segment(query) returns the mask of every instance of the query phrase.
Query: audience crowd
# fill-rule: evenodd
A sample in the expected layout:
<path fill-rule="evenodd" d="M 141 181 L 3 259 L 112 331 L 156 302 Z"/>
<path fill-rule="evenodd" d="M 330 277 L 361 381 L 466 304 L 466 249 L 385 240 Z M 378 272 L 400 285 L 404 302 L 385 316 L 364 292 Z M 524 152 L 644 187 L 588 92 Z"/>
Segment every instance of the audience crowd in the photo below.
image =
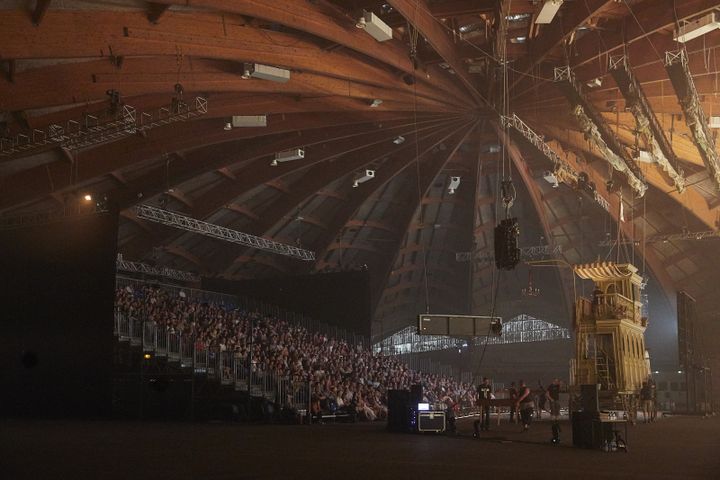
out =
<path fill-rule="evenodd" d="M 422 383 L 425 402 L 443 404 L 449 409 L 474 408 L 478 393 L 471 385 L 440 376 L 413 371 L 393 357 L 373 354 L 368 347 L 350 344 L 281 320 L 238 309 L 231 305 L 193 301 L 183 294 L 145 285 L 135 285 L 116 289 L 116 310 L 129 318 L 136 318 L 155 323 L 173 332 L 196 339 L 196 348 L 209 348 L 229 352 L 241 358 L 248 358 L 251 349 L 252 370 L 256 372 L 270 372 L 297 382 L 309 382 L 314 412 L 343 410 L 356 412 L 359 418 L 373 421 L 387 416 L 387 390 L 392 389 L 408 389 L 411 385 Z"/>

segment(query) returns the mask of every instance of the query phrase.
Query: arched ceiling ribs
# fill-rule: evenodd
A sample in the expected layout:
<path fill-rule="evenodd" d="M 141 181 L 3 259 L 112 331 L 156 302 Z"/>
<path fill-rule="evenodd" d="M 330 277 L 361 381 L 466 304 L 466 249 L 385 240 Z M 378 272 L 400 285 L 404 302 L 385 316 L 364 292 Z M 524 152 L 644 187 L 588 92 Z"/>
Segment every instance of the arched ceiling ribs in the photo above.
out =
<path fill-rule="evenodd" d="M 20 36 L 17 30 L 22 24 L 19 12 L 9 14 L 10 26 L 0 34 L 6 56 L 15 59 L 89 58 L 100 57 L 124 58 L 120 69 L 125 71 L 125 61 L 137 56 L 177 58 L 179 50 L 186 59 L 193 57 L 229 61 L 236 64 L 235 75 L 242 74 L 242 62 L 263 62 L 287 68 L 297 72 L 308 72 L 408 92 L 463 107 L 463 100 L 455 97 L 446 90 L 431 87 L 422 81 L 415 86 L 409 85 L 386 67 L 371 64 L 358 57 L 325 51 L 314 42 L 297 35 L 235 24 L 228 18 L 216 14 L 176 12 L 169 13 L 161 25 L 149 25 L 141 12 L 122 12 L 52 11 L 41 29 L 25 29 Z M 106 46 L 107 51 L 97 51 L 97 43 Z M 68 33 L 67 24 L 74 24 L 74 29 Z"/>
<path fill-rule="evenodd" d="M 680 209 L 686 209 L 706 226 L 712 229 L 717 228 L 718 214 L 709 205 L 707 201 L 694 187 L 690 186 L 681 193 L 677 192 L 673 185 L 669 185 L 667 181 L 661 174 L 657 165 L 653 165 L 643 170 L 645 179 L 648 183 L 674 200 Z M 538 130 L 548 135 L 548 139 L 552 138 L 573 150 L 582 151 L 589 155 L 597 154 L 589 150 L 581 132 L 575 132 L 565 129 L 561 130 L 553 126 L 544 124 L 539 126 Z M 579 171 L 587 171 L 595 167 L 589 165 L 583 165 Z M 597 183 L 598 188 L 603 188 L 608 178 L 603 178 L 601 183 Z M 549 145 L 560 147 L 557 142 L 549 141 Z M 567 154 L 565 158 L 576 157 L 571 154 Z"/>
<path fill-rule="evenodd" d="M 336 138 L 351 138 L 355 135 L 378 130 L 379 123 L 391 127 L 398 125 L 414 125 L 413 115 L 380 114 L 380 118 L 372 120 L 340 114 L 318 114 L 288 114 L 277 120 L 271 117 L 269 125 L 259 134 L 256 129 L 234 129 L 229 132 L 223 131 L 221 123 L 195 122 L 181 123 L 148 132 L 148 138 L 132 137 L 81 152 L 76 155 L 76 172 L 73 179 L 78 184 L 152 160 L 156 160 L 167 153 L 196 146 L 185 156 L 198 160 L 199 166 L 213 164 L 204 160 L 211 157 L 220 169 L 249 158 L 247 154 L 253 145 L 265 145 L 258 155 L 267 155 L 283 149 L 316 144 Z M 6 182 L 7 188 L 0 189 L 0 209 L 23 203 L 71 186 L 71 179 L 68 165 L 61 160 L 48 165 L 31 168 L 9 177 Z M 164 162 L 156 174 L 164 178 Z M 197 147 L 198 138 L 202 138 L 208 144 Z M 429 116 L 428 121 L 433 118 L 441 121 L 444 117 Z M 144 198 L 152 195 L 148 192 L 144 192 Z M 174 167 L 168 171 L 173 174 Z M 211 171 L 211 167 L 202 171 Z"/>
<path fill-rule="evenodd" d="M 632 61 L 632 68 L 643 88 L 644 93 L 657 113 L 658 107 L 671 108 L 679 112 L 677 102 L 663 102 L 665 98 L 673 96 L 673 88 L 664 66 L 664 59 L 659 57 L 652 48 L 647 48 L 642 42 L 628 48 L 628 55 L 634 55 L 628 58 Z M 718 48 L 706 48 L 702 45 L 691 44 L 686 46 L 690 70 L 695 73 L 695 82 L 699 93 L 714 93 L 716 86 L 713 79 L 718 70 Z M 613 101 L 619 107 L 625 105 L 625 99 L 618 93 L 618 89 L 606 64 L 591 63 L 573 70 L 577 78 L 587 80 L 598 78 L 603 79 L 603 86 L 590 89 L 585 92 L 593 103 Z M 543 91 L 542 98 L 534 98 L 532 102 L 526 100 L 513 102 L 519 111 L 532 104 L 532 109 L 561 103 L 562 95 L 553 90 Z M 677 49 L 677 45 L 669 35 L 659 34 L 652 38 L 653 45 L 659 53 Z M 720 38 L 720 32 L 707 34 L 714 39 Z"/>
<path fill-rule="evenodd" d="M 240 205 L 236 203 L 232 203 L 226 205 L 223 207 L 233 212 L 248 218 L 255 221 L 259 220 L 260 216 L 256 214 L 249 209 L 243 205 Z"/>
<path fill-rule="evenodd" d="M 186 208 L 191 209 L 193 208 L 193 201 L 184 193 L 180 189 L 176 188 L 171 188 L 165 193 L 170 197 L 178 201 L 183 204 Z"/>
<path fill-rule="evenodd" d="M 370 228 L 382 230 L 392 234 L 397 234 L 397 230 L 396 226 L 391 223 L 385 221 L 369 220 L 352 219 L 347 222 L 344 227 L 347 228 Z"/>
<path fill-rule="evenodd" d="M 270 162 L 264 156 L 270 153 L 302 145 L 299 141 L 312 140 L 311 136 L 307 135 L 283 142 L 270 142 L 270 148 L 259 155 L 251 149 L 243 149 L 243 154 L 255 159 L 238 171 L 238 182 L 223 182 L 196 200 L 197 207 L 190 213 L 192 217 L 203 219 L 229 202 L 256 187 L 259 183 L 307 169 L 316 165 L 323 165 L 328 160 L 355 152 L 360 152 L 370 147 L 380 148 L 384 151 L 392 145 L 392 139 L 399 135 L 413 136 L 416 127 L 415 124 L 397 124 L 387 125 L 380 129 L 374 124 L 360 131 L 356 128 L 356 135 L 333 142 L 320 136 L 317 140 L 328 140 L 328 148 L 320 148 L 316 151 L 306 147 L 306 154 L 304 160 L 281 164 L 276 167 L 270 166 Z M 141 254 L 148 249 L 150 239 L 140 238 L 125 247 L 130 257 L 130 252 Z M 422 132 L 436 128 L 444 122 L 433 121 L 433 122 L 418 122 L 417 128 Z M 328 173 L 333 171 L 344 162 L 340 160 L 335 162 L 333 167 L 326 167 Z M 167 242 L 178 236 L 171 233 L 160 241 Z"/>
<path fill-rule="evenodd" d="M 201 92 L 231 92 L 255 94 L 282 93 L 288 95 L 313 96 L 333 95 L 346 97 L 357 100 L 359 105 L 377 99 L 390 98 L 426 109 L 448 112 L 463 112 L 466 107 L 387 88 L 305 72 L 294 72 L 290 79 L 284 83 L 240 78 L 239 73 L 230 69 L 227 61 L 194 58 L 192 71 L 177 73 L 177 59 L 169 57 L 134 57 L 125 59 L 121 71 L 107 61 L 90 61 L 70 64 L 66 63 L 28 70 L 16 74 L 16 83 L 0 82 L 0 108 L 11 110 L 20 110 L 52 106 L 62 106 L 83 102 L 96 102 L 105 100 L 107 89 L 115 89 L 126 97 L 142 95 L 167 93 L 169 103 L 176 83 L 182 84 L 188 96 Z M 52 79 L 64 79 L 60 85 Z"/>
<path fill-rule="evenodd" d="M 388 0 L 389 4 L 396 10 L 419 32 L 454 71 L 456 75 L 474 98 L 476 106 L 484 105 L 486 100 L 478 90 L 474 80 L 468 72 L 466 65 L 456 52 L 453 44 L 443 25 L 433 16 L 428 7 L 426 0 Z"/>
<path fill-rule="evenodd" d="M 326 250 L 329 252 L 336 250 L 347 250 L 351 249 L 360 250 L 371 253 L 380 255 L 381 253 L 378 248 L 370 244 L 363 243 L 356 241 L 354 242 L 334 242 L 329 245 Z"/>
<path fill-rule="evenodd" d="M 562 18 L 547 25 L 543 25 L 538 35 L 528 41 L 528 55 L 522 58 L 513 69 L 518 75 L 511 85 L 510 89 L 527 78 L 526 74 L 531 73 L 534 67 L 540 63 L 557 48 L 562 46 L 570 37 L 574 35 L 577 28 L 583 26 L 594 17 L 608 7 L 614 4 L 617 0 L 586 0 L 581 2 L 575 2 L 562 10 Z"/>
<path fill-rule="evenodd" d="M 304 175 L 298 187 L 293 189 L 289 195 L 280 199 L 262 213 L 262 221 L 245 228 L 248 233 L 265 237 L 281 221 L 285 220 L 317 192 L 346 175 L 390 156 L 401 158 L 412 155 L 414 151 L 415 132 L 407 133 L 405 143 L 397 150 L 388 150 L 387 142 L 375 145 L 370 145 L 366 148 L 355 152 L 351 155 L 344 155 L 330 165 L 320 164 L 308 170 Z M 419 143 L 423 149 L 430 145 L 434 145 L 445 133 L 437 125 L 424 128 L 418 129 L 418 134 L 423 136 Z M 228 263 L 222 254 L 220 258 L 220 264 Z M 333 230 L 326 223 L 324 228 L 332 234 Z"/>
<path fill-rule="evenodd" d="M 675 285 L 663 267 L 662 262 L 651 246 L 645 249 L 645 260 L 667 295 L 671 298 L 675 292 Z M 612 219 L 620 227 L 627 238 L 633 238 L 633 224 L 629 222 L 619 222 L 619 210 L 620 200 L 617 194 L 609 194 L 604 197 L 610 205 L 609 213 Z M 530 178 L 526 178 L 525 182 L 536 206 L 547 238 L 551 238 L 548 221 L 545 215 L 537 184 Z M 587 173 L 589 182 L 593 182 L 601 189 L 607 180 L 593 169 L 579 163 L 574 155 L 564 155 L 565 160 L 577 171 L 583 171 Z M 511 151 L 511 155 L 521 173 L 527 172 L 526 167 L 522 165 L 522 158 L 513 156 Z M 563 292 L 573 291 L 566 284 Z"/>
<path fill-rule="evenodd" d="M 399 230 L 401 234 L 395 236 L 388 246 L 389 253 L 380 270 L 381 274 L 378 278 L 378 286 L 374 298 L 378 299 L 373 307 L 374 311 L 377 307 L 377 302 L 381 298 L 381 294 L 387 285 L 391 270 L 402 250 L 400 248 L 409 228 L 417 214 L 422 208 L 422 199 L 428 195 L 431 186 L 435 179 L 467 138 L 478 126 L 480 122 L 475 122 L 455 134 L 449 142 L 445 151 L 441 151 L 418 166 L 417 177 L 417 200 L 400 207 L 398 211 L 393 212 L 393 220 L 400 226 Z M 424 247 L 429 249 L 433 245 L 427 245 Z M 426 257 L 421 260 L 426 262 Z"/>
<path fill-rule="evenodd" d="M 628 56 L 634 64 L 638 65 L 648 60 L 639 61 L 640 58 L 648 59 L 654 58 L 662 62 L 644 40 L 651 35 L 655 48 L 662 53 L 665 49 L 662 43 L 675 45 L 671 35 L 654 35 L 664 30 L 674 28 L 677 21 L 687 19 L 709 11 L 718 6 L 717 0 L 686 0 L 679 2 L 672 0 L 649 0 L 637 5 L 632 6 L 633 12 L 643 26 L 641 28 L 631 16 L 615 22 L 614 29 L 607 28 L 599 34 L 589 33 L 574 43 L 574 53 L 571 64 L 579 79 L 583 80 L 590 79 L 603 75 L 607 72 L 607 61 L 601 61 L 607 54 L 624 47 Z M 530 92 L 546 86 L 547 82 L 538 82 L 529 78 L 513 88 L 513 98 L 517 99 Z M 602 35 L 601 49 L 598 48 L 599 40 L 598 35 Z M 552 71 L 546 71 L 543 76 L 552 76 Z M 583 2 L 574 2 L 580 7 Z"/>
<path fill-rule="evenodd" d="M 378 192 L 391 180 L 414 162 L 413 156 L 392 158 L 384 164 L 382 169 L 377 170 L 373 181 L 362 184 L 353 190 L 348 201 L 337 211 L 333 215 L 333 219 L 329 226 L 327 234 L 314 243 L 313 248 L 316 252 L 317 260 L 323 260 L 327 252 L 327 247 L 341 231 L 342 227 L 353 217 L 360 206 Z M 451 141 L 459 135 L 468 124 L 467 122 L 455 122 L 443 130 L 443 136 L 420 151 L 420 158 L 424 158 L 433 148 L 442 143 Z"/>
<path fill-rule="evenodd" d="M 203 261 L 197 256 L 191 253 L 191 252 L 180 246 L 174 245 L 170 245 L 161 247 L 161 251 L 172 255 L 180 258 L 192 264 L 197 268 L 201 270 L 205 270 Z"/>
<path fill-rule="evenodd" d="M 395 39 L 379 44 L 366 33 L 355 28 L 356 19 L 348 15 L 339 14 L 335 9 L 329 9 L 321 2 L 300 2 L 293 0 L 282 0 L 271 2 L 260 0 L 193 0 L 193 5 L 216 10 L 222 12 L 230 12 L 257 18 L 287 26 L 300 31 L 306 32 L 361 53 L 380 62 L 398 69 L 407 74 L 414 74 L 415 69 L 408 55 L 407 47 L 401 42 Z M 427 75 L 418 75 L 418 81 L 452 93 L 460 99 L 469 100 L 467 93 L 463 92 L 452 80 L 451 76 L 438 67 L 427 71 Z M 180 5 L 185 6 L 187 0 L 161 0 L 157 3 Z"/>
<path fill-rule="evenodd" d="M 149 223 L 145 221 L 138 218 L 134 211 L 130 210 L 127 210 L 120 212 L 120 216 L 125 219 L 129 221 L 136 226 L 149 234 L 153 231 Z"/>

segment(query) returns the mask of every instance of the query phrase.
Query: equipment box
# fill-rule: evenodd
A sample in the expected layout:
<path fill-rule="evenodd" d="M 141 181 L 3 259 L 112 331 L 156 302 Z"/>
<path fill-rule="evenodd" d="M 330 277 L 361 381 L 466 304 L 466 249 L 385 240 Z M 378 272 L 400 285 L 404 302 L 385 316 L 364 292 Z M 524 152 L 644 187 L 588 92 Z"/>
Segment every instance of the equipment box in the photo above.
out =
<path fill-rule="evenodd" d="M 445 413 L 441 411 L 431 411 L 427 412 L 419 412 L 418 417 L 418 432 L 443 432 L 446 427 L 446 420 Z"/>

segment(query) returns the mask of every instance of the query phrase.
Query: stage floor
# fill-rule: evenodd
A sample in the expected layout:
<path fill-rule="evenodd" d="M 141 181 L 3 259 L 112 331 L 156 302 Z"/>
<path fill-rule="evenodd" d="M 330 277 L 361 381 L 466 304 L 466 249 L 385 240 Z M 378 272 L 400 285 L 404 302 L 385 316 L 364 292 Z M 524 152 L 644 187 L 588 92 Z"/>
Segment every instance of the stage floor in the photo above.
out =
<path fill-rule="evenodd" d="M 27 479 L 154 479 L 301 479 L 427 479 L 508 478 L 588 479 L 603 478 L 642 480 L 720 478 L 720 418 L 672 417 L 629 428 L 629 453 L 609 453 L 572 448 L 570 424 L 564 421 L 560 445 L 552 445 L 549 421 L 536 422 L 528 433 L 520 433 L 517 425 L 507 423 L 483 433 L 483 439 L 472 439 L 472 419 L 460 420 L 457 436 L 388 433 L 382 424 L 330 424 L 306 426 L 215 424 L 0 420 L 0 477 L 4 480 Z"/>

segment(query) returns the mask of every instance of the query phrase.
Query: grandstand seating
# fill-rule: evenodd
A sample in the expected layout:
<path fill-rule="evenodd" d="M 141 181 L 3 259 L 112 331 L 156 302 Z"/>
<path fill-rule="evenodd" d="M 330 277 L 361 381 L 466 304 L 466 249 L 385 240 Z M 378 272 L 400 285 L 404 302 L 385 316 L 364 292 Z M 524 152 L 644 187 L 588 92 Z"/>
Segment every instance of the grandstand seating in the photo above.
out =
<path fill-rule="evenodd" d="M 386 390 L 407 388 L 414 383 L 423 383 L 426 401 L 467 408 L 474 407 L 475 391 L 471 386 L 444 377 L 413 371 L 395 358 L 373 354 L 366 342 L 355 336 L 336 338 L 274 315 L 236 307 L 237 299 L 219 294 L 125 282 L 116 289 L 115 333 L 118 339 L 186 368 L 192 368 L 194 373 L 256 396 L 263 396 L 280 407 L 303 411 L 314 411 L 316 417 L 337 418 L 383 419 L 387 413 Z"/>

